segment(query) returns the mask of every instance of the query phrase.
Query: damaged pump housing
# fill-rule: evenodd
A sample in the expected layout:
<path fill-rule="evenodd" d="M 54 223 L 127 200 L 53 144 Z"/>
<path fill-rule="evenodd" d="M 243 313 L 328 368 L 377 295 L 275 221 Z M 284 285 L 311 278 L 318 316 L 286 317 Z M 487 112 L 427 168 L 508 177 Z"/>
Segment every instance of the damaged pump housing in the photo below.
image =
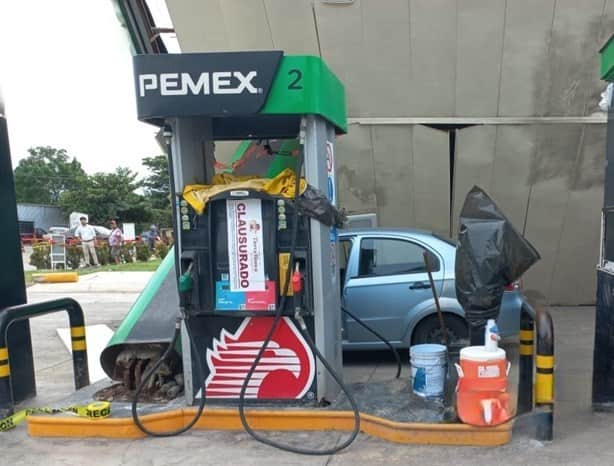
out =
<path fill-rule="evenodd" d="M 240 187 L 234 189 L 231 182 L 228 188 L 210 197 L 201 212 L 183 198 L 177 198 L 176 241 L 180 257 L 179 283 L 188 274 L 193 282 L 185 291 L 187 318 L 182 325 L 182 352 L 186 400 L 192 404 L 199 395 L 204 378 L 207 398 L 236 400 L 254 353 L 265 338 L 281 299 L 287 267 L 301 271 L 304 284 L 300 305 L 307 328 L 321 353 L 339 374 L 342 368 L 340 298 L 336 227 L 299 213 L 293 264 L 288 263 L 292 235 L 290 218 L 294 215 L 293 197 Z M 134 56 L 136 100 L 139 119 L 165 128 L 169 158 L 172 162 L 171 173 L 177 194 L 189 186 L 215 184 L 215 141 L 298 140 L 304 163 L 304 175 L 312 193 L 324 193 L 331 205 L 335 204 L 334 142 L 336 134 L 344 134 L 347 128 L 343 85 L 318 56 L 286 56 L 280 51 L 144 55 Z M 294 316 L 296 299 L 285 299 L 282 319 L 246 393 L 247 400 L 318 400 L 334 398 L 338 388 L 301 336 Z M 189 325 L 199 354 L 192 353 L 185 325 Z M 205 374 L 199 374 L 196 358 L 200 359 Z M 246 270 L 253 274 L 244 282 L 241 273 Z M 245 242 L 246 236 L 250 243 L 246 258 Z"/>

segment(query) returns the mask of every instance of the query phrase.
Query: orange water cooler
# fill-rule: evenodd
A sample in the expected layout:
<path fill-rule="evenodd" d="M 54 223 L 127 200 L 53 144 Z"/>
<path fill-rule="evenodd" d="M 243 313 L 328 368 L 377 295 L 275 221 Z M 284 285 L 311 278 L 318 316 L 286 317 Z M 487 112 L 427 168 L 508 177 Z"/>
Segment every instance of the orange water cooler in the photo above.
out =
<path fill-rule="evenodd" d="M 507 360 L 505 351 L 497 346 L 498 337 L 498 331 L 494 321 L 489 321 L 486 328 L 485 346 L 472 346 L 461 349 L 459 362 L 456 366 L 458 372 L 457 399 L 457 413 L 463 423 L 478 426 L 491 426 L 501 424 L 511 419 L 510 397 L 507 391 L 507 377 L 510 365 Z"/>

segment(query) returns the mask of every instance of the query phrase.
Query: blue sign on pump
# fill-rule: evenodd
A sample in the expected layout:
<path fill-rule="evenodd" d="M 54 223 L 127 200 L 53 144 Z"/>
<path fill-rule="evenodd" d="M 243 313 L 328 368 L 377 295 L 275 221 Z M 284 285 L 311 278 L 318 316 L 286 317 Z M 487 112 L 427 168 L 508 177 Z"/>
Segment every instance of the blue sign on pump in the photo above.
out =
<path fill-rule="evenodd" d="M 223 311 L 236 311 L 245 308 L 246 299 L 245 292 L 236 292 L 230 291 L 230 285 L 229 281 L 218 281 L 216 284 L 216 310 Z"/>

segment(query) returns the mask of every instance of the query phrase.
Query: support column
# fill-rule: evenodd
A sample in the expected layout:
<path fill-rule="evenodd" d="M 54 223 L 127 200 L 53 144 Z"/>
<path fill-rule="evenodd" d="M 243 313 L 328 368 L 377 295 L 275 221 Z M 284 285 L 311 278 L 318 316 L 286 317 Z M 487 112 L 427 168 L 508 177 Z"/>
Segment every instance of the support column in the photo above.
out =
<path fill-rule="evenodd" d="M 0 262 L 4 268 L 4 272 L 0 277 L 0 311 L 6 307 L 26 303 L 25 282 L 21 252 L 13 174 L 10 153 L 7 124 L 4 114 L 4 109 L 0 100 L 0 206 L 0 239 Z M 16 403 L 36 395 L 36 390 L 30 330 L 29 322 L 26 320 L 17 322 L 11 326 L 8 335 L 8 359 L 9 364 L 4 366 L 10 367 L 10 378 L 12 387 L 13 401 Z M 0 377 L 9 377 L 9 370 L 0 371 Z M 4 359 L 0 355 L 0 365 Z M 0 401 L 0 413 L 3 407 Z"/>
<path fill-rule="evenodd" d="M 324 225 L 312 218 L 311 223 L 312 275 L 313 279 L 315 335 L 315 342 L 321 352 L 338 374 L 342 376 L 340 280 L 337 261 L 338 245 L 336 229 Z M 329 199 L 335 204 L 334 157 L 334 130 L 326 121 L 317 116 L 309 115 L 304 118 L 305 141 L 304 146 L 305 162 L 305 176 L 309 183 L 328 195 Z M 339 389 L 326 369 L 318 359 L 317 364 L 317 398 L 330 400 L 334 399 Z"/>
<path fill-rule="evenodd" d="M 172 142 L 173 160 L 173 172 L 170 176 L 175 176 L 175 185 L 177 193 L 181 193 L 185 185 L 192 184 L 206 184 L 210 182 L 214 174 L 215 150 L 211 119 L 207 118 L 176 118 L 170 122 L 173 134 Z M 192 404 L 202 382 L 193 377 L 202 377 L 195 368 L 189 337 L 184 321 L 181 331 L 181 338 L 185 395 L 187 404 Z M 176 247 L 181 251 L 181 236 L 177 230 L 174 235 Z M 182 224 L 179 205 L 177 209 L 179 219 L 174 219 L 174 225 L 180 229 Z M 204 364 L 205 350 L 201 355 Z M 179 202 L 179 199 L 174 199 L 173 202 Z M 176 271 L 178 275 L 182 271 Z"/>

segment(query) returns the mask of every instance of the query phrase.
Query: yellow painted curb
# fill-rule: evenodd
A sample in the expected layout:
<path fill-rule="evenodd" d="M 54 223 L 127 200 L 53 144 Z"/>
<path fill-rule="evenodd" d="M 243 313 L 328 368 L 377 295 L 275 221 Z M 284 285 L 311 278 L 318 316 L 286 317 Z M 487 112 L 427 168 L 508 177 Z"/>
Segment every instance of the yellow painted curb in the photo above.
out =
<path fill-rule="evenodd" d="M 35 283 L 55 283 L 74 282 L 78 282 L 78 274 L 75 272 L 55 272 L 53 273 L 47 273 L 33 274 L 32 277 Z"/>
<path fill-rule="evenodd" d="M 392 442 L 408 444 L 493 446 L 503 445 L 511 441 L 512 421 L 495 427 L 476 427 L 458 423 L 448 424 L 406 423 L 392 421 L 379 417 L 361 413 L 361 432 Z M 28 434 L 37 437 L 95 437 L 131 439 L 145 437 L 133 422 L 131 418 L 109 418 L 97 420 L 56 416 L 28 416 Z M 349 411 L 299 411 L 253 410 L 247 412 L 250 425 L 258 430 L 293 431 L 316 430 L 314 431 L 351 431 L 353 427 L 353 413 Z M 196 408 L 185 408 L 162 413 L 148 414 L 141 417 L 143 423 L 148 429 L 156 431 L 174 430 L 187 424 L 196 411 Z M 244 430 L 236 409 L 207 409 L 194 428 L 205 430 Z"/>

